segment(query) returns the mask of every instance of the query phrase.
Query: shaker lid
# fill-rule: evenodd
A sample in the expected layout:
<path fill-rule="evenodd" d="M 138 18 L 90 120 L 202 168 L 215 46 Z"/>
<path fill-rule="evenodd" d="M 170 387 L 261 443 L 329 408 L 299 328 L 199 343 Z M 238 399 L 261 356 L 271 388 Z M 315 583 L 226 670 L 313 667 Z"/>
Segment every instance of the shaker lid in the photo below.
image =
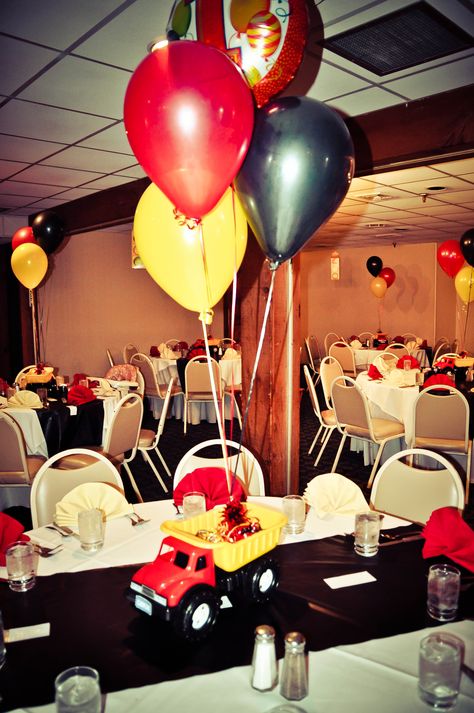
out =
<path fill-rule="evenodd" d="M 268 625 L 258 625 L 255 630 L 255 634 L 259 637 L 266 639 L 274 638 L 275 636 L 275 631 L 273 627 Z"/>
<path fill-rule="evenodd" d="M 297 647 L 304 646 L 306 642 L 305 637 L 299 632 L 293 631 L 295 632 L 289 632 L 285 637 L 285 644 L 292 647 Z"/>

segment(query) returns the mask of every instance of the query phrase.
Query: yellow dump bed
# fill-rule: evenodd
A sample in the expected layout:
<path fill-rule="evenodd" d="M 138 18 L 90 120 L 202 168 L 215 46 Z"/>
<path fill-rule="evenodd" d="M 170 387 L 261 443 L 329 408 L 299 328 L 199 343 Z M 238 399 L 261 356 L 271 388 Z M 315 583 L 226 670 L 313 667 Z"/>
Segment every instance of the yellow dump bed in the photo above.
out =
<path fill-rule="evenodd" d="M 223 542 L 215 543 L 209 542 L 196 536 L 196 532 L 200 530 L 211 530 L 216 528 L 221 519 L 223 508 L 216 508 L 205 513 L 186 520 L 169 520 L 162 523 L 161 528 L 164 532 L 201 548 L 212 549 L 215 565 L 226 571 L 234 571 L 273 549 L 278 544 L 281 528 L 287 523 L 287 518 L 283 513 L 273 509 L 253 503 L 248 503 L 246 505 L 248 516 L 258 518 L 262 529 L 246 538 L 234 543 Z"/>

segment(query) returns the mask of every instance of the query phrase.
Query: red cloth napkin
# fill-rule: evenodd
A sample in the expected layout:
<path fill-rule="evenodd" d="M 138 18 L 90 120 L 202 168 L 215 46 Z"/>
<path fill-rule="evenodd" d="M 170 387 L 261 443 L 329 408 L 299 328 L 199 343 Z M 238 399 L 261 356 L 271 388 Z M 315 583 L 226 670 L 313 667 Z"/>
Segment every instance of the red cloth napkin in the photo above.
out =
<path fill-rule="evenodd" d="M 29 537 L 23 534 L 24 528 L 22 524 L 7 514 L 0 512 L 0 565 L 4 566 L 6 562 L 5 555 L 6 551 L 11 544 L 16 541 L 29 541 Z"/>
<path fill-rule="evenodd" d="M 79 385 L 79 382 L 88 378 L 86 373 L 75 373 L 73 376 L 73 380 L 72 385 L 74 386 Z"/>
<path fill-rule="evenodd" d="M 158 347 L 155 345 L 150 347 L 150 356 L 158 358 L 160 357 L 160 353 Z"/>
<path fill-rule="evenodd" d="M 423 531 L 425 542 L 422 553 L 424 558 L 428 558 L 443 555 L 474 573 L 474 531 L 463 519 L 458 509 L 453 507 L 444 507 L 433 511 Z"/>
<path fill-rule="evenodd" d="M 368 369 L 368 377 L 374 380 L 382 379 L 383 377 L 379 370 L 378 371 L 377 367 L 372 364 L 371 364 Z"/>
<path fill-rule="evenodd" d="M 436 374 L 429 377 L 423 384 L 423 388 L 430 386 L 439 384 L 443 385 L 448 385 L 456 388 L 455 381 L 446 375 L 444 374 Z"/>
<path fill-rule="evenodd" d="M 68 393 L 68 404 L 74 405 L 78 406 L 96 399 L 96 397 L 92 390 L 86 387 L 80 385 L 76 385 L 71 388 Z"/>
<path fill-rule="evenodd" d="M 184 494 L 192 491 L 203 492 L 206 498 L 206 509 L 209 510 L 218 505 L 229 503 L 229 494 L 225 469 L 221 467 L 205 467 L 196 469 L 184 476 L 175 489 L 173 494 L 173 498 L 176 505 L 182 505 Z M 232 478 L 232 494 L 235 501 L 246 501 L 246 495 L 240 482 L 237 478 Z"/>
<path fill-rule="evenodd" d="M 455 366 L 455 359 L 451 357 L 441 357 L 433 366 L 436 368 L 443 369 L 454 370 Z"/>
<path fill-rule="evenodd" d="M 397 364 L 397 368 L 402 369 L 404 369 L 405 361 L 409 361 L 411 370 L 412 369 L 417 369 L 421 366 L 420 365 L 419 361 L 414 357 L 410 355 L 404 355 L 398 360 Z"/>

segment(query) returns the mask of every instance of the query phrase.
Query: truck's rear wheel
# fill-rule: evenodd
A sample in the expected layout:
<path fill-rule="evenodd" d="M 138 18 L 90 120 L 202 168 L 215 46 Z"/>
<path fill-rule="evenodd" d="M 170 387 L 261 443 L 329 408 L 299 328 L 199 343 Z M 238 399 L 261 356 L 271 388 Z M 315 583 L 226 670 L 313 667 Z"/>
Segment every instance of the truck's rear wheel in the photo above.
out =
<path fill-rule="evenodd" d="M 178 635 L 189 640 L 198 640 L 205 637 L 214 626 L 219 612 L 220 604 L 220 598 L 214 590 L 210 588 L 200 588 L 191 591 L 186 594 L 177 608 L 173 621 L 173 626 Z"/>
<path fill-rule="evenodd" d="M 257 602 L 263 602 L 268 600 L 271 594 L 278 586 L 279 578 L 279 568 L 277 562 L 271 558 L 264 558 L 251 563 L 248 567 L 245 573 L 244 590 L 246 597 Z"/>

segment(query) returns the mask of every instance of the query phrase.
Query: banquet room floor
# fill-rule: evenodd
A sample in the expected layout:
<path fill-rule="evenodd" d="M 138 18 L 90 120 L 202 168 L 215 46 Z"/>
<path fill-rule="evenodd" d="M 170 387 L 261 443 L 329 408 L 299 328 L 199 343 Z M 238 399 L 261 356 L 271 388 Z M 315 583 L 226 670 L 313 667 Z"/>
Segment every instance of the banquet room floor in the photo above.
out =
<path fill-rule="evenodd" d="M 316 419 L 312 410 L 308 395 L 305 390 L 301 400 L 300 415 L 301 420 L 300 439 L 300 472 L 299 493 L 303 494 L 308 482 L 317 475 L 330 472 L 339 440 L 338 435 L 333 435 L 317 468 L 313 467 L 316 454 L 308 455 L 308 451 L 317 429 Z M 200 442 L 218 437 L 217 425 L 203 421 L 198 425 L 189 425 L 186 436 L 183 432 L 183 425 L 181 420 L 169 418 L 166 423 L 159 447 L 172 473 L 183 455 L 191 448 Z M 144 501 L 153 501 L 171 497 L 171 483 L 168 494 L 164 492 L 151 470 L 139 453 L 130 465 Z M 345 446 L 338 465 L 338 472 L 356 482 L 361 488 L 368 500 L 369 493 L 365 486 L 370 474 L 370 467 L 363 464 L 363 455 L 349 451 L 349 441 Z M 471 502 L 465 507 L 464 518 L 474 528 L 474 488 L 471 488 Z M 8 512 L 19 519 L 28 528 L 29 512 L 22 508 L 11 508 Z M 157 424 L 145 401 L 145 414 L 143 427 L 157 429 Z M 122 473 L 128 502 L 133 502 L 137 499 L 130 486 L 126 473 Z M 232 439 L 238 442 L 240 437 L 240 431 L 237 419 L 234 419 Z M 157 457 L 152 453 L 152 457 L 167 484 L 170 480 L 164 473 Z M 230 438 L 230 422 L 226 420 L 226 437 Z"/>

